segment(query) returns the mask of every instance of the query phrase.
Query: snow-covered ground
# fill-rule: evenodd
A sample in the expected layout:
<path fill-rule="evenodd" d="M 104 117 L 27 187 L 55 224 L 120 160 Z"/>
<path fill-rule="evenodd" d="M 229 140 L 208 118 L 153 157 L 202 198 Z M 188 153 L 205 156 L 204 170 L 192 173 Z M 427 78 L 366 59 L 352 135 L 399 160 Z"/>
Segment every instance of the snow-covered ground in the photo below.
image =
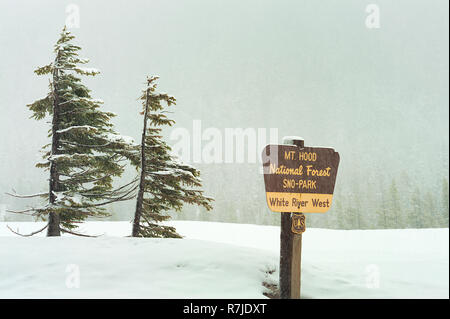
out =
<path fill-rule="evenodd" d="M 0 298 L 264 298 L 262 281 L 276 282 L 278 274 L 279 242 L 279 227 L 206 222 L 178 221 L 168 223 L 175 226 L 186 239 L 148 239 L 126 238 L 130 233 L 131 225 L 127 222 L 88 222 L 80 229 L 89 234 L 105 234 L 98 238 L 84 238 L 69 236 L 58 238 L 45 238 L 42 234 L 29 238 L 17 237 L 6 228 L 6 224 L 25 233 L 41 228 L 41 223 L 0 222 Z M 356 230 L 350 231 L 315 229 L 308 229 L 303 237 L 302 272 L 302 298 L 449 298 L 449 229 L 395 230 Z M 275 270 L 275 274 L 267 275 L 267 271 Z"/>

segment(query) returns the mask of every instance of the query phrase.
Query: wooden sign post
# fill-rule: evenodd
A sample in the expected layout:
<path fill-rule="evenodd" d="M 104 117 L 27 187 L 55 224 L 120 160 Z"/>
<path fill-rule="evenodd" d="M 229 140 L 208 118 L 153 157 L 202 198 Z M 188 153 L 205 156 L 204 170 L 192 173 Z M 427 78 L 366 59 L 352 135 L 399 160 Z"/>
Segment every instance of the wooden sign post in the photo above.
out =
<path fill-rule="evenodd" d="M 281 213 L 280 252 L 280 268 L 279 287 L 281 299 L 300 299 L 302 234 L 305 230 L 306 221 L 303 212 L 318 213 L 325 213 L 331 206 L 333 194 L 339 161 L 339 154 L 330 148 L 321 148 L 305 147 L 303 139 L 292 139 L 289 145 L 267 145 L 262 154 L 267 205 L 272 211 Z"/>

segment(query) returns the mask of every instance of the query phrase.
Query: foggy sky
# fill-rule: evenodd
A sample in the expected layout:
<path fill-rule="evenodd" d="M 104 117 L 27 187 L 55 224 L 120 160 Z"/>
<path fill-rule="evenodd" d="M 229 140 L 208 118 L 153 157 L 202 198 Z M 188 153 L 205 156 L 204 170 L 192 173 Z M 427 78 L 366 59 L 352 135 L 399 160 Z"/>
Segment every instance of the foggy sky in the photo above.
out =
<path fill-rule="evenodd" d="M 332 146 L 340 153 L 341 161 L 337 180 L 339 185 L 350 185 L 354 178 L 398 175 L 405 170 L 412 178 L 431 186 L 439 176 L 448 176 L 448 1 L 443 1 L 297 1 L 239 0 L 217 1 L 205 0 L 183 1 L 67 1 L 47 0 L 31 1 L 1 0 L 0 5 L 0 167 L 0 203 L 12 202 L 4 193 L 14 187 L 19 192 L 37 192 L 46 188 L 46 174 L 34 167 L 38 151 L 47 141 L 48 124 L 29 119 L 30 113 L 25 105 L 47 94 L 48 78 L 36 76 L 32 70 L 53 60 L 53 46 L 66 20 L 66 5 L 73 2 L 80 7 L 80 29 L 70 29 L 77 38 L 75 42 L 82 47 L 81 56 L 90 58 L 89 67 L 100 68 L 102 74 L 85 82 L 92 90 L 92 96 L 105 100 L 105 108 L 119 114 L 114 120 L 118 132 L 138 139 L 141 121 L 138 97 L 147 75 L 160 75 L 160 89 L 175 96 L 178 104 L 173 109 L 176 126 L 191 130 L 193 119 L 201 119 L 203 128 L 278 128 L 280 140 L 283 135 L 301 135 L 307 146 Z M 213 193 L 220 188 L 259 192 L 262 180 L 241 180 L 238 174 L 228 177 L 227 184 L 217 180 L 224 165 L 201 165 L 206 190 Z M 380 6 L 381 29 L 369 29 L 365 27 L 366 5 L 373 2 Z"/>

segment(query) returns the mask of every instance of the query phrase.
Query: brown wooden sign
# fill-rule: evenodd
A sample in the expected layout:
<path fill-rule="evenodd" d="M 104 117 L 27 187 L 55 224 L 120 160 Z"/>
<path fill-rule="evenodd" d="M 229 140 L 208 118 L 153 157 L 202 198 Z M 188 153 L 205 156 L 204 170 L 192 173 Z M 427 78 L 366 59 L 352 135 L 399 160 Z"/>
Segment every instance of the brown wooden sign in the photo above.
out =
<path fill-rule="evenodd" d="M 320 213 L 326 212 L 331 206 L 333 194 L 339 162 L 339 153 L 330 148 L 314 147 L 305 147 L 301 148 L 294 145 L 267 145 L 263 151 L 262 155 L 267 204 L 271 210 L 275 212 Z"/>

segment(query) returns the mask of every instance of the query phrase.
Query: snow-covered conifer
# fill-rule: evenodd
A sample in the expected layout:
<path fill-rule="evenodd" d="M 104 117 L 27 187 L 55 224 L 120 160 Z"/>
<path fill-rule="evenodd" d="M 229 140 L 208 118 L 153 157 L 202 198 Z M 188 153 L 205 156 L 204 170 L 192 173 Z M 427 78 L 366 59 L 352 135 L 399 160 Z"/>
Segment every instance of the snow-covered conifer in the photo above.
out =
<path fill-rule="evenodd" d="M 50 143 L 43 147 L 44 160 L 35 166 L 49 170 L 49 192 L 27 196 L 13 195 L 20 197 L 34 197 L 39 196 L 45 199 L 45 205 L 24 210 L 18 213 L 28 213 L 41 219 L 47 219 L 47 236 L 59 236 L 61 231 L 72 233 L 77 224 L 91 216 L 99 217 L 109 215 L 103 206 L 117 201 L 133 198 L 136 188 L 136 180 L 117 188 L 113 188 L 113 178 L 121 176 L 128 159 L 133 160 L 134 151 L 138 152 L 138 146 L 129 138 L 116 134 L 110 121 L 115 114 L 101 110 L 102 100 L 92 98 L 90 91 L 81 81 L 80 76 L 95 76 L 100 72 L 96 69 L 82 67 L 89 60 L 80 58 L 78 54 L 80 47 L 71 43 L 75 37 L 64 27 L 59 39 L 54 47 L 55 58 L 53 62 L 34 71 L 37 75 L 50 75 L 49 93 L 43 98 L 28 105 L 34 119 L 39 120 L 49 118 L 51 122 L 49 133 Z"/>
<path fill-rule="evenodd" d="M 201 188 L 200 172 L 195 168 L 187 164 L 182 163 L 179 159 L 172 155 L 170 146 L 166 144 L 161 135 L 161 127 L 174 125 L 174 121 L 168 117 L 162 102 L 170 106 L 176 103 L 175 98 L 164 93 L 160 93 L 156 91 L 158 77 L 148 77 L 147 86 L 140 97 L 143 105 L 143 127 L 141 144 L 140 177 L 138 194 L 132 232 L 132 237 L 153 237 L 176 238 L 180 236 L 173 227 L 161 225 L 160 222 L 171 218 L 165 213 L 170 210 L 180 211 L 185 203 L 202 206 L 208 210 L 212 209 L 211 203 L 213 199 L 203 195 Z"/>

